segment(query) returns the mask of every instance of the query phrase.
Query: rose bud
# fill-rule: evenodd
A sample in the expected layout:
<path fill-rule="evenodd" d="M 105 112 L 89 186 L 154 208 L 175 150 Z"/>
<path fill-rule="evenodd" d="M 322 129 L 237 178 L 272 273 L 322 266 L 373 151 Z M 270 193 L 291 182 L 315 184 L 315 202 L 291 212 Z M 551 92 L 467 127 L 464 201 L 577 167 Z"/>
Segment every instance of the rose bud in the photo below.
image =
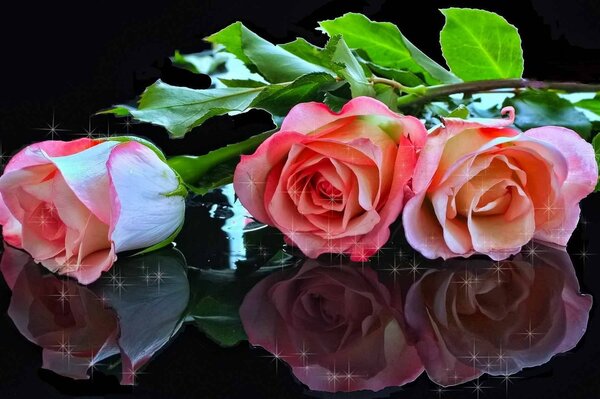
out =
<path fill-rule="evenodd" d="M 406 336 L 401 294 L 399 287 L 391 287 L 379 281 L 377 273 L 370 267 L 361 268 L 354 265 L 334 266 L 323 266 L 313 260 L 307 260 L 302 267 L 269 275 L 252 288 L 245 298 L 240 308 L 240 316 L 250 344 L 262 347 L 290 365 L 295 376 L 312 390 L 331 392 L 365 390 L 378 391 L 391 386 L 400 386 L 416 379 L 423 371 L 422 362 Z"/>
<path fill-rule="evenodd" d="M 570 129 L 550 126 L 532 129 L 522 133 L 508 126 L 514 122 L 514 108 L 508 107 L 502 110 L 511 116 L 507 119 L 470 121 L 449 118 L 431 133 L 416 165 L 412 185 L 415 196 L 408 201 L 403 212 L 403 223 L 407 239 L 411 246 L 429 258 L 441 257 L 445 259 L 458 256 L 468 257 L 476 253 L 485 254 L 496 260 L 504 259 L 519 252 L 522 246 L 533 238 L 565 246 L 577 224 L 580 212 L 579 202 L 593 191 L 598 179 L 598 170 L 592 146 Z"/>
<path fill-rule="evenodd" d="M 417 152 L 424 144 L 427 133 L 422 123 L 413 117 L 396 114 L 379 101 L 366 97 L 358 97 L 348 102 L 339 113 L 333 113 L 326 105 L 319 103 L 305 103 L 295 106 L 284 120 L 280 130 L 260 145 L 254 154 L 242 157 L 234 176 L 234 188 L 241 202 L 253 217 L 282 231 L 288 242 L 299 247 L 306 256 L 314 258 L 323 253 L 349 253 L 352 260 L 363 261 L 375 253 L 389 238 L 389 225 L 397 219 L 401 211 L 417 157 Z"/>
<path fill-rule="evenodd" d="M 182 225 L 184 217 L 184 189 L 178 177 L 165 162 L 164 157 L 152 144 L 131 138 L 113 138 L 106 140 L 84 139 L 69 142 L 59 141 L 45 141 L 28 146 L 15 155 L 7 165 L 0 181 L 0 222 L 3 226 L 4 239 L 13 246 L 24 249 L 49 270 L 76 278 L 80 283 L 88 284 L 94 281 L 115 262 L 118 252 L 168 244 Z"/>
<path fill-rule="evenodd" d="M 460 384 L 477 378 L 483 374 L 508 376 L 528 367 L 534 367 L 548 362 L 552 356 L 573 349 L 585 332 L 592 303 L 592 296 L 579 294 L 579 285 L 569 255 L 563 250 L 539 246 L 533 247 L 535 255 L 526 252 L 519 254 L 509 261 L 497 262 L 481 259 L 448 261 L 443 268 L 429 270 L 409 289 L 405 304 L 406 322 L 418 340 L 417 348 L 428 375 L 435 382 L 444 386 Z"/>

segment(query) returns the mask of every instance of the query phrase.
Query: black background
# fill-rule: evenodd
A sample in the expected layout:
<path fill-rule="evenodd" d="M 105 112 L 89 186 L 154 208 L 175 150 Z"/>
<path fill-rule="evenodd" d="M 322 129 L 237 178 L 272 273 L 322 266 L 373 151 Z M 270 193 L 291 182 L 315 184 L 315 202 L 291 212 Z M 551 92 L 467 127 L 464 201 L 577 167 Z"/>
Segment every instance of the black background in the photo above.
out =
<path fill-rule="evenodd" d="M 71 139 L 90 126 L 98 133 L 124 133 L 128 129 L 117 119 L 89 116 L 112 104 L 130 101 L 158 77 L 169 83 L 201 88 L 206 86 L 207 80 L 170 67 L 168 59 L 177 48 L 185 53 L 205 50 L 202 38 L 236 20 L 241 20 L 258 33 L 275 42 L 287 42 L 299 35 L 319 44 L 326 38 L 315 30 L 318 20 L 332 18 L 349 11 L 362 12 L 374 19 L 397 23 L 408 38 L 436 60 L 443 62 L 437 39 L 444 19 L 437 9 L 452 6 L 483 8 L 498 12 L 518 27 L 522 37 L 525 56 L 525 75 L 530 78 L 600 82 L 600 4 L 597 0 L 407 1 L 304 0 L 291 2 L 279 0 L 228 1 L 222 0 L 180 0 L 158 3 L 136 0 L 107 1 L 95 3 L 67 1 L 36 3 L 17 1 L 1 11 L 0 20 L 1 53 L 0 114 L 0 137 L 4 154 L 9 156 L 28 143 L 49 138 L 45 130 L 53 117 L 61 130 L 56 138 Z M 41 352 L 18 334 L 4 312 L 11 294 L 4 283 L 0 283 L 0 398 L 59 398 L 72 396 L 170 398 L 190 397 L 201 398 L 301 397 L 306 391 L 280 366 L 277 376 L 273 365 L 259 350 L 250 350 L 245 344 L 225 351 L 209 341 L 194 328 L 186 328 L 168 349 L 154 358 L 134 389 L 119 387 L 115 378 L 97 375 L 93 382 L 74 382 L 40 370 Z M 482 391 L 480 398 L 600 398 L 600 317 L 594 304 L 588 333 L 573 353 L 555 358 L 550 364 L 521 373 L 506 393 L 497 380 L 482 379 L 484 385 L 495 387 Z M 202 154 L 213 148 L 260 131 L 269 126 L 269 119 L 259 112 L 253 111 L 234 120 L 228 117 L 214 118 L 182 140 L 170 140 L 162 129 L 147 125 L 133 125 L 128 132 L 152 138 L 169 154 Z M 594 254 L 585 265 L 574 255 L 584 290 L 600 298 L 600 245 L 598 199 L 597 193 L 584 200 L 582 213 L 590 223 L 576 232 L 570 245 L 572 252 L 579 252 L 584 244 Z M 384 392 L 376 397 L 436 398 L 435 386 L 424 377 L 396 392 Z M 443 393 L 442 398 L 478 397 L 468 386 Z"/>

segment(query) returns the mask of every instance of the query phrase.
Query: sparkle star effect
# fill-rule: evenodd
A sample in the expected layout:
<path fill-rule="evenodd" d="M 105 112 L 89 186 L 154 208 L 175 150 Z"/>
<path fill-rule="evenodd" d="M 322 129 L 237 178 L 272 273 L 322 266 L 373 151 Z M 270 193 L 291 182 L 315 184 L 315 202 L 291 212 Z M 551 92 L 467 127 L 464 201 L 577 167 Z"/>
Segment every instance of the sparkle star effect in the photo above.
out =
<path fill-rule="evenodd" d="M 37 128 L 35 128 L 35 130 L 39 130 L 46 131 L 51 140 L 55 140 L 58 135 L 59 137 L 59 132 L 64 132 L 69 130 L 67 129 L 63 129 L 59 128 L 60 124 L 55 122 L 55 114 L 53 111 L 52 115 L 52 119 L 51 123 L 47 123 L 47 127 Z"/>
<path fill-rule="evenodd" d="M 167 273 L 161 270 L 161 265 L 162 264 L 158 263 L 156 271 L 151 274 L 153 283 L 157 285 L 158 292 L 160 292 L 161 288 L 161 284 L 165 281 L 163 280 L 170 278 Z"/>
<path fill-rule="evenodd" d="M 91 122 L 91 118 L 92 117 L 88 118 L 88 127 L 83 129 L 83 133 L 78 135 L 80 135 L 82 137 L 90 139 L 94 139 L 95 138 L 95 134 L 96 128 L 92 128 Z"/>
<path fill-rule="evenodd" d="M 578 255 L 584 265 L 585 265 L 587 260 L 592 256 L 596 254 L 590 252 L 587 250 L 585 245 L 583 245 L 581 251 L 576 254 L 577 255 Z"/>
<path fill-rule="evenodd" d="M 74 357 L 74 351 L 75 347 L 70 344 L 69 338 L 65 336 L 64 331 L 61 335 L 61 340 L 55 345 L 52 347 L 56 348 L 59 353 L 61 353 L 62 357 L 67 360 L 67 365 L 69 368 L 71 359 Z"/>
<path fill-rule="evenodd" d="M 114 267 L 113 269 L 108 276 L 109 277 L 104 277 L 109 279 L 109 283 L 113 290 L 114 293 L 114 291 L 118 291 L 119 295 L 120 298 L 121 296 L 123 291 L 125 291 L 127 287 L 132 285 L 125 282 L 125 278 L 121 276 L 120 272 L 117 272 Z"/>
<path fill-rule="evenodd" d="M 488 389 L 492 387 L 484 386 L 480 381 L 478 377 L 476 380 L 470 388 L 472 389 L 472 392 L 476 394 L 476 398 L 479 399 L 482 392 L 486 389 Z"/>
<path fill-rule="evenodd" d="M 456 281 L 452 281 L 452 283 L 460 285 L 467 292 L 473 289 L 473 287 L 477 288 L 481 281 L 477 273 L 473 274 L 465 267 L 464 274 Z"/>
<path fill-rule="evenodd" d="M 529 343 L 530 348 L 537 335 L 544 335 L 540 332 L 537 332 L 536 329 L 532 328 L 532 324 L 531 320 L 529 320 L 528 329 L 521 333 L 517 333 L 520 335 L 523 335 L 525 339 L 527 339 Z"/>
<path fill-rule="evenodd" d="M 0 170 L 2 170 L 3 169 L 6 162 L 10 157 L 9 157 L 4 153 L 2 145 L 2 143 L 0 140 Z"/>
<path fill-rule="evenodd" d="M 125 126 L 126 133 L 129 134 L 129 132 L 130 128 L 133 124 L 132 120 L 130 116 L 127 116 L 124 122 L 120 123 L 120 125 Z"/>
<path fill-rule="evenodd" d="M 304 342 L 303 341 L 302 346 L 296 354 L 301 360 L 302 361 L 304 366 L 306 366 L 308 361 L 308 358 L 312 355 L 314 355 L 314 353 L 310 352 L 308 348 L 306 347 L 306 343 Z"/>
<path fill-rule="evenodd" d="M 283 358 L 289 357 L 291 356 L 285 355 L 284 355 L 282 351 L 281 352 L 278 346 L 278 342 L 276 340 L 274 351 L 269 351 L 270 353 L 269 355 L 261 356 L 263 357 L 270 358 L 273 363 L 274 361 L 275 367 L 275 372 L 277 376 L 279 368 L 279 363 L 285 359 Z"/>
<path fill-rule="evenodd" d="M 466 359 L 473 363 L 472 364 L 473 368 L 477 368 L 477 364 L 479 363 L 480 355 L 479 351 L 477 350 L 475 341 L 474 340 L 472 350 L 469 352 L 467 356 L 460 356 L 460 358 Z"/>
<path fill-rule="evenodd" d="M 408 267 L 400 268 L 398 269 L 400 270 L 409 272 L 413 277 L 413 282 L 416 281 L 416 277 L 420 274 L 422 269 L 419 262 L 416 260 L 416 256 L 414 255 L 413 254 L 413 258 L 410 263 L 409 261 Z"/>
<path fill-rule="evenodd" d="M 108 139 L 113 136 L 110 130 L 110 124 L 111 123 L 107 122 L 107 129 L 105 133 L 101 135 L 101 137 Z"/>
<path fill-rule="evenodd" d="M 388 272 L 392 276 L 394 285 L 397 283 L 397 279 L 399 276 L 401 269 L 396 258 L 397 257 L 394 257 L 392 265 L 391 264 L 389 268 L 383 269 L 383 270 Z"/>
<path fill-rule="evenodd" d="M 456 391 L 456 389 L 453 389 L 445 388 L 441 386 L 437 386 L 436 388 L 431 390 L 431 391 L 436 393 L 438 399 L 441 399 L 446 392 Z"/>
<path fill-rule="evenodd" d="M 64 314 L 65 308 L 65 303 L 68 303 L 72 297 L 77 297 L 77 295 L 75 294 L 71 294 L 69 293 L 69 289 L 65 286 L 65 282 L 63 280 L 61 283 L 61 289 L 59 290 L 57 294 L 53 294 L 48 296 L 55 297 L 55 299 L 61 303 L 61 308 Z"/>
<path fill-rule="evenodd" d="M 563 208 L 559 207 L 555 205 L 556 201 L 552 201 L 549 197 L 547 199 L 543 206 L 538 208 L 535 208 L 535 210 L 540 210 L 546 215 L 548 222 L 553 217 L 555 213 Z"/>
<path fill-rule="evenodd" d="M 95 371 L 98 370 L 100 366 L 106 366 L 106 364 L 100 362 L 98 358 L 98 353 L 97 353 L 93 350 L 92 349 L 91 354 L 89 360 L 84 363 L 80 365 L 87 366 L 88 370 L 90 373 L 90 377 L 93 378 L 94 376 Z"/>
<path fill-rule="evenodd" d="M 505 370 L 505 374 L 500 376 L 494 376 L 490 378 L 492 378 L 499 379 L 504 386 L 505 388 L 505 395 L 508 399 L 508 392 L 510 383 L 511 384 L 513 384 L 513 380 L 522 378 L 510 374 L 506 368 Z"/>
<path fill-rule="evenodd" d="M 494 262 L 492 266 L 486 269 L 486 270 L 490 270 L 492 273 L 496 275 L 497 279 L 497 283 L 503 283 L 502 277 L 505 271 L 511 269 L 510 264 L 509 262 L 497 261 L 495 262 Z"/>
<path fill-rule="evenodd" d="M 130 367 L 127 370 L 123 370 L 122 374 L 125 375 L 129 376 L 131 379 L 131 383 L 132 385 L 136 385 L 136 380 L 139 375 L 146 374 L 146 373 L 134 369 Z"/>
<path fill-rule="evenodd" d="M 541 248 L 532 241 L 531 241 L 523 248 L 523 253 L 533 261 L 538 255 L 544 252 Z"/>

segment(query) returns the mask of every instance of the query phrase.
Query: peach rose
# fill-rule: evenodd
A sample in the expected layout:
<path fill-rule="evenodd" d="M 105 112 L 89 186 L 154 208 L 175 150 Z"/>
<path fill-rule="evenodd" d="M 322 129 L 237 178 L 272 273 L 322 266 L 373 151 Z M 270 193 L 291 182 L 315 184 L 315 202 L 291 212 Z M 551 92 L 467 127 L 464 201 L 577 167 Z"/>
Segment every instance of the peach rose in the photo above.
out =
<path fill-rule="evenodd" d="M 313 260 L 308 260 L 301 268 L 272 274 L 261 281 L 247 294 L 240 308 L 240 316 L 250 344 L 261 346 L 290 365 L 295 376 L 312 390 L 335 392 L 367 389 L 377 391 L 390 386 L 399 386 L 414 380 L 422 373 L 423 367 L 414 347 L 406 337 L 400 291 L 397 287 L 389 287 L 378 281 L 377 273 L 369 267 L 362 268 L 351 265 L 325 267 Z"/>
<path fill-rule="evenodd" d="M 517 253 L 532 238 L 565 246 L 577 224 L 580 212 L 579 201 L 593 191 L 598 179 L 598 170 L 592 146 L 570 129 L 550 126 L 532 129 L 522 133 L 510 127 L 514 120 L 514 109 L 508 107 L 502 110 L 510 115 L 509 119 L 469 121 L 448 118 L 430 134 L 416 165 L 412 185 L 415 196 L 408 201 L 403 212 L 403 223 L 407 239 L 411 246 L 428 258 L 461 256 L 467 257 L 475 253 L 487 254 L 496 261 Z"/>
<path fill-rule="evenodd" d="M 139 142 L 126 139 L 94 140 L 86 138 L 69 142 L 47 141 L 30 145 L 15 155 L 8 164 L 0 180 L 0 222 L 3 226 L 4 239 L 11 245 L 24 249 L 49 270 L 74 277 L 84 284 L 92 283 L 115 262 L 117 252 L 149 247 L 169 238 L 184 222 L 184 198 L 179 190 L 180 180 L 167 164 L 149 147 Z"/>
<path fill-rule="evenodd" d="M 349 253 L 354 261 L 364 260 L 376 252 L 389 238 L 389 225 L 396 220 L 402 209 L 406 190 L 416 162 L 418 149 L 422 147 L 426 138 L 426 130 L 420 121 L 412 117 L 399 115 L 389 110 L 383 103 L 369 97 L 358 97 L 348 102 L 339 113 L 332 113 L 325 104 L 317 103 L 306 103 L 295 106 L 284 120 L 280 131 L 262 143 L 253 155 L 243 157 L 235 171 L 234 188 L 243 205 L 257 220 L 276 227 L 283 232 L 289 242 L 299 247 L 305 255 L 313 258 L 323 253 Z"/>
<path fill-rule="evenodd" d="M 545 364 L 553 355 L 571 350 L 579 341 L 586 330 L 592 299 L 589 295 L 579 295 L 579 285 L 569 256 L 564 250 L 537 246 L 535 257 L 521 253 L 509 261 L 499 262 L 477 259 L 467 261 L 452 260 L 442 268 L 429 270 L 408 291 L 405 306 L 406 323 L 418 339 L 417 348 L 429 377 L 437 383 L 445 386 L 459 384 L 476 378 L 485 373 L 492 375 L 511 375 L 525 368 Z"/>

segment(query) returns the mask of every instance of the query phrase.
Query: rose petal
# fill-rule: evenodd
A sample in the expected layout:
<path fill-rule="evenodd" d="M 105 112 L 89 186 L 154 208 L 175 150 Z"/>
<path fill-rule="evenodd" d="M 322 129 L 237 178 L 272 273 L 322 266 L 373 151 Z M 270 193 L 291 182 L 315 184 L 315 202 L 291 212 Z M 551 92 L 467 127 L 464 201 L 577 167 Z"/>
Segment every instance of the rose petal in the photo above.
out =
<path fill-rule="evenodd" d="M 302 142 L 304 136 L 297 133 L 290 133 L 280 132 L 272 136 L 260 145 L 254 154 L 250 155 L 243 155 L 235 170 L 233 181 L 235 191 L 240 201 L 252 216 L 264 223 L 273 225 L 273 222 L 265 208 L 265 199 L 264 194 L 267 177 L 269 173 L 275 165 L 283 161 L 286 157 L 294 143 Z"/>
<path fill-rule="evenodd" d="M 449 168 L 460 156 L 470 152 L 464 147 L 467 145 L 474 150 L 480 147 L 492 139 L 499 137 L 514 137 L 520 133 L 516 130 L 506 127 L 514 122 L 514 109 L 507 107 L 502 110 L 503 114 L 507 112 L 511 115 L 508 119 L 478 119 L 467 120 L 451 118 L 444 119 L 444 125 L 438 127 L 427 136 L 427 140 L 419 156 L 415 169 L 412 186 L 415 193 L 425 190 L 438 169 L 443 153 L 451 156 L 444 161 Z M 461 140 L 454 139 L 455 145 L 446 148 L 448 141 L 461 134 Z"/>
<path fill-rule="evenodd" d="M 457 256 L 462 256 L 467 257 L 473 254 L 473 250 L 459 255 L 450 250 L 444 239 L 442 227 L 441 227 L 430 202 L 426 197 L 425 193 L 421 193 L 416 195 L 407 202 L 404 208 L 402 216 L 403 225 L 407 240 L 409 244 L 427 258 L 432 259 L 439 257 L 446 259 Z"/>
<path fill-rule="evenodd" d="M 135 142 L 126 142 L 114 148 L 107 163 L 110 180 L 111 194 L 110 198 L 112 211 L 110 229 L 111 238 L 114 243 L 116 252 L 147 247 L 159 243 L 167 238 L 181 226 L 184 220 L 185 204 L 185 198 L 179 195 L 167 195 L 177 189 L 179 185 L 178 178 L 170 167 L 165 163 L 151 150 L 142 144 Z"/>
<path fill-rule="evenodd" d="M 578 222 L 580 211 L 579 202 L 594 190 L 598 179 L 598 168 L 595 158 L 593 147 L 572 130 L 560 127 L 549 126 L 540 128 L 530 129 L 524 135 L 551 144 L 563 154 L 568 166 L 568 173 L 561 189 L 561 200 L 556 204 L 557 211 L 554 220 L 549 220 L 536 231 L 536 238 L 561 245 L 566 245 Z"/>
<path fill-rule="evenodd" d="M 84 138 L 76 140 L 70 141 L 49 140 L 33 144 L 14 155 L 5 167 L 4 173 L 12 171 L 48 163 L 48 156 L 53 157 L 58 157 L 71 155 L 83 151 L 103 142 L 99 140 Z"/>
<path fill-rule="evenodd" d="M 308 134 L 338 119 L 358 115 L 380 115 L 387 116 L 391 118 L 400 118 L 398 114 L 394 113 L 384 104 L 377 100 L 370 97 L 356 97 L 345 104 L 339 113 L 332 112 L 326 104 L 314 102 L 302 103 L 293 107 L 285 118 L 281 127 L 281 131 L 287 131 Z"/>
<path fill-rule="evenodd" d="M 2 225 L 2 231 L 3 237 L 6 242 L 14 247 L 22 248 L 21 236 L 22 232 L 22 227 L 20 222 L 15 218 L 6 205 L 0 192 L 0 225 Z"/>
<path fill-rule="evenodd" d="M 112 150 L 120 143 L 116 141 L 105 141 L 86 150 L 75 154 L 63 156 L 51 156 L 47 154 L 48 160 L 54 164 L 59 170 L 67 184 L 82 203 L 100 219 L 104 223 L 109 224 L 111 215 L 111 205 L 109 197 L 109 183 L 107 171 L 107 163 Z"/>

